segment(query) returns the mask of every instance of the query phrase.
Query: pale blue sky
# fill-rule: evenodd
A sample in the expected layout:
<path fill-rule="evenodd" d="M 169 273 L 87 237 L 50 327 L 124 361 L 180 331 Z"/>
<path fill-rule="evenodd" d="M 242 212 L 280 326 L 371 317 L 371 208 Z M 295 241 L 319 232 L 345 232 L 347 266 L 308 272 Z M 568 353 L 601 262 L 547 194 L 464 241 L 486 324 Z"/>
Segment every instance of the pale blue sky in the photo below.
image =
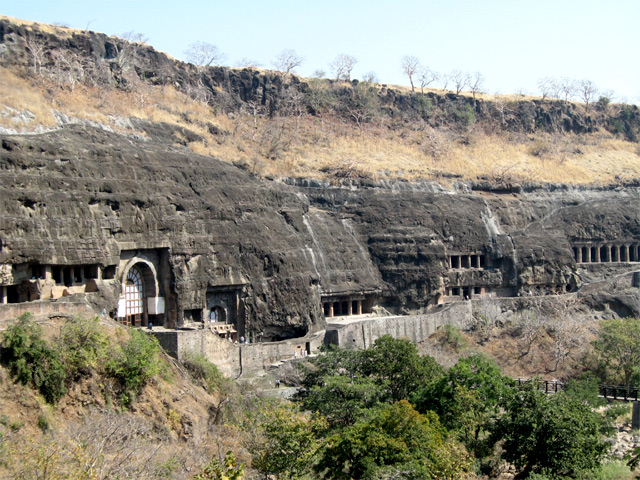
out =
<path fill-rule="evenodd" d="M 74 0 L 0 0 L 0 14 L 47 23 L 63 23 L 75 28 L 85 28 L 113 35 L 134 31 L 147 37 L 150 45 L 177 58 L 185 59 L 184 51 L 195 41 L 213 43 L 226 55 L 225 65 L 234 65 L 242 58 L 254 59 L 266 68 L 284 48 L 293 49 L 306 59 L 297 72 L 308 77 L 318 68 L 329 72 L 329 63 L 342 52 L 359 59 L 352 77 L 361 78 L 366 72 L 374 72 L 382 83 L 409 85 L 400 65 L 403 55 L 414 55 L 435 71 L 448 73 L 455 69 L 484 74 L 487 93 L 538 93 L 537 81 L 544 76 L 592 80 L 602 91 L 613 90 L 618 98 L 640 103 L 640 0 L 394 0 L 323 0 L 319 1 L 265 0 L 224 1 L 220 0 L 114 0 L 96 1 Z"/>

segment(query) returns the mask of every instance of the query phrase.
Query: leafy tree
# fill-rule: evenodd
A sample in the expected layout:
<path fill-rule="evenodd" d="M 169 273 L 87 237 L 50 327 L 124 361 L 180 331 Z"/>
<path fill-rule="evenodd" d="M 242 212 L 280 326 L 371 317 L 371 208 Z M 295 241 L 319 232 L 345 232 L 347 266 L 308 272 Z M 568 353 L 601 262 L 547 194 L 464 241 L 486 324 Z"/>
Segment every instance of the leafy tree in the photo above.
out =
<path fill-rule="evenodd" d="M 370 379 L 359 375 L 337 375 L 324 377 L 320 384 L 312 386 L 302 404 L 305 409 L 319 413 L 324 416 L 330 425 L 334 427 L 351 425 L 364 415 L 367 410 L 379 404 L 383 394 L 382 388 Z"/>
<path fill-rule="evenodd" d="M 377 339 L 371 348 L 361 352 L 361 359 L 359 363 L 359 370 L 363 375 L 368 376 L 377 384 L 383 388 L 386 399 L 393 402 L 409 398 L 412 393 L 422 385 L 429 383 L 442 374 L 442 369 L 430 356 L 420 356 L 414 343 L 407 340 L 399 339 L 386 335 Z"/>
<path fill-rule="evenodd" d="M 594 408 L 602 407 L 607 403 L 605 399 L 599 397 L 599 383 L 597 377 L 590 372 L 585 372 L 577 378 L 567 381 L 564 390 L 565 394 L 569 396 L 582 401 Z"/>
<path fill-rule="evenodd" d="M 396 339 L 387 335 L 376 340 L 370 348 L 365 350 L 351 350 L 333 347 L 323 355 L 311 361 L 304 374 L 303 383 L 302 403 L 304 408 L 324 415 L 331 426 L 343 428 L 354 423 L 371 409 L 382 403 L 390 403 L 408 398 L 419 388 L 432 382 L 442 374 L 442 369 L 431 357 L 419 355 L 415 345 L 407 340 Z"/>
<path fill-rule="evenodd" d="M 326 478 L 344 480 L 354 479 L 394 478 L 393 473 L 402 472 L 400 478 L 431 479 L 448 479 L 459 478 L 471 469 L 471 462 L 464 448 L 449 440 L 433 411 L 421 416 L 408 402 L 404 400 L 375 411 L 370 418 L 365 418 L 343 431 L 328 438 L 320 454 L 320 459 L 316 468 L 317 472 L 323 472 Z"/>
<path fill-rule="evenodd" d="M 205 384 L 208 391 L 213 392 L 219 391 L 225 382 L 225 378 L 219 370 L 217 366 L 211 362 L 208 358 L 201 354 L 191 351 L 186 351 L 183 357 L 182 362 L 189 372 L 196 378 L 202 380 Z"/>
<path fill-rule="evenodd" d="M 330 109 L 335 101 L 329 88 L 329 82 L 319 75 L 324 75 L 324 72 L 316 72 L 314 74 L 314 78 L 310 79 L 308 83 L 309 87 L 309 92 L 307 95 L 309 105 L 315 114 L 321 114 Z"/>
<path fill-rule="evenodd" d="M 9 368 L 11 374 L 20 383 L 31 386 L 38 389 L 48 403 L 56 403 L 66 392 L 65 382 L 66 374 L 58 352 L 50 347 L 42 336 L 42 328 L 33 322 L 31 314 L 27 313 L 20 316 L 15 323 L 9 325 L 2 337 L 2 347 L 0 351 L 0 361 Z"/>
<path fill-rule="evenodd" d="M 491 358 L 479 353 L 466 358 L 463 358 L 442 377 L 430 387 L 423 388 L 415 397 L 418 410 L 422 412 L 433 410 L 439 415 L 444 426 L 458 432 L 461 440 L 480 457 L 493 445 L 483 441 L 493 425 L 493 419 L 498 416 L 502 401 L 511 394 L 513 381 L 502 375 L 499 368 Z"/>
<path fill-rule="evenodd" d="M 375 85 L 371 83 L 362 81 L 357 83 L 352 89 L 350 98 L 345 103 L 346 111 L 349 117 L 353 119 L 362 131 L 365 124 L 370 122 L 380 114 L 380 101 L 378 95 L 378 91 Z"/>
<path fill-rule="evenodd" d="M 357 368 L 358 360 L 361 351 L 352 349 L 346 349 L 330 345 L 317 357 L 312 359 L 308 362 L 299 365 L 303 370 L 304 377 L 302 383 L 304 389 L 309 390 L 312 386 L 321 384 L 325 378 L 337 375 L 344 375 L 351 376 L 358 372 Z"/>
<path fill-rule="evenodd" d="M 291 406 L 281 406 L 267 412 L 267 419 L 260 425 L 261 437 L 254 447 L 253 466 L 266 476 L 273 476 L 278 479 L 291 479 L 298 478 L 310 472 L 315 462 L 316 453 L 320 445 L 318 440 L 320 433 L 326 430 L 326 422 L 321 418 L 311 418 L 307 415 L 296 412 Z"/>
<path fill-rule="evenodd" d="M 621 382 L 628 388 L 636 375 L 640 372 L 640 319 L 628 317 L 626 318 L 605 320 L 601 322 L 598 337 L 593 343 L 600 365 L 603 381 Z"/>
<path fill-rule="evenodd" d="M 575 478 L 588 472 L 598 469 L 608 449 L 600 434 L 601 421 L 598 413 L 585 403 L 562 393 L 548 395 L 537 389 L 536 382 L 531 382 L 505 402 L 505 413 L 498 419 L 494 440 L 503 440 L 504 458 L 521 470 L 524 477 L 532 473 L 544 473 L 563 478 Z"/>

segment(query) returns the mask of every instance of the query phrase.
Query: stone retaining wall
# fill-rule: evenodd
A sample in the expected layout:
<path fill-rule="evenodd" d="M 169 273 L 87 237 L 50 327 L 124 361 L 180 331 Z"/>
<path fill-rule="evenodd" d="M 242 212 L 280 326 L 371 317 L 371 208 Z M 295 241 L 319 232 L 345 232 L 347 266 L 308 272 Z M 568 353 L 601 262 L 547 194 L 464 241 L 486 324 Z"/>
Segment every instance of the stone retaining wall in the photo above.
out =
<path fill-rule="evenodd" d="M 55 316 L 56 314 L 67 315 L 92 316 L 97 314 L 84 302 L 59 302 L 43 301 L 41 302 L 35 302 L 4 304 L 0 304 L 0 328 L 3 328 L 17 317 L 28 312 L 36 316 L 40 315 Z"/>
<path fill-rule="evenodd" d="M 344 347 L 368 348 L 376 339 L 388 334 L 395 338 L 406 338 L 413 342 L 419 342 L 425 340 L 443 324 L 452 324 L 462 328 L 471 321 L 472 302 L 461 302 L 441 307 L 437 312 L 421 315 L 367 318 L 360 320 L 347 321 L 343 324 L 337 322 L 327 330 L 304 337 L 275 342 L 270 342 L 247 344 L 235 344 L 222 339 L 216 334 L 207 329 L 182 330 L 154 329 L 153 332 L 164 349 L 172 356 L 182 360 L 187 350 L 203 354 L 219 368 L 224 375 L 233 377 L 256 374 L 280 362 L 302 357 L 305 351 L 309 354 L 316 354 L 323 344 L 332 344 Z"/>
<path fill-rule="evenodd" d="M 328 327 L 324 343 L 337 345 L 346 348 L 352 347 L 367 348 L 371 346 L 375 340 L 385 335 L 390 335 L 395 338 L 405 338 L 415 343 L 425 340 L 442 325 L 451 324 L 462 328 L 470 323 L 472 311 L 471 302 L 460 302 L 441 307 L 438 311 L 429 314 L 373 318 L 354 321 L 344 325 L 335 325 L 335 328 Z"/>

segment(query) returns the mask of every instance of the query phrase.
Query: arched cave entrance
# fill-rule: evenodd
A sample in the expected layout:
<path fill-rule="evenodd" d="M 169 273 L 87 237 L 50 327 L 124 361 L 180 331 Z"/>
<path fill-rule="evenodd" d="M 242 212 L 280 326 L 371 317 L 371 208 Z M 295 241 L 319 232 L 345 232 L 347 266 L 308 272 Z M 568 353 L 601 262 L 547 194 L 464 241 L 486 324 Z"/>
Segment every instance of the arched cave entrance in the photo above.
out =
<path fill-rule="evenodd" d="M 210 310 L 209 315 L 209 321 L 214 323 L 217 322 L 222 322 L 226 323 L 227 319 L 227 314 L 225 309 L 221 306 L 215 306 Z"/>
<path fill-rule="evenodd" d="M 122 324 L 129 326 L 147 326 L 149 322 L 149 315 L 155 316 L 155 311 L 149 311 L 149 299 L 154 299 L 157 295 L 158 289 L 155 271 L 152 264 L 143 260 L 139 260 L 130 263 L 124 272 L 123 291 L 124 296 L 123 301 L 124 311 L 118 315 Z"/>
<path fill-rule="evenodd" d="M 124 323 L 127 325 L 133 325 L 137 326 L 141 325 L 144 315 L 144 284 L 142 275 L 139 269 L 134 265 L 128 272 L 125 284 L 126 314 Z"/>

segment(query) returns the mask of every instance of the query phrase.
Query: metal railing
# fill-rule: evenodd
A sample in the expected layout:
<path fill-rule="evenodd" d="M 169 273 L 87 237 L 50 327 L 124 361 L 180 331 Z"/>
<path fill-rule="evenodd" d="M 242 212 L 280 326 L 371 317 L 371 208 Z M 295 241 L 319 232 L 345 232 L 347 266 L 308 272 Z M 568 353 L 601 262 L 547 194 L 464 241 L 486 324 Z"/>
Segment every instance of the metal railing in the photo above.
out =
<path fill-rule="evenodd" d="M 606 399 L 626 401 L 639 401 L 640 395 L 640 388 L 636 387 L 630 387 L 600 384 L 598 387 L 599 391 L 599 397 Z M 565 390 L 565 383 L 558 381 L 538 380 L 539 385 L 539 389 L 548 394 L 554 394 Z M 533 380 L 517 378 L 517 382 L 519 386 L 526 384 Z"/>

